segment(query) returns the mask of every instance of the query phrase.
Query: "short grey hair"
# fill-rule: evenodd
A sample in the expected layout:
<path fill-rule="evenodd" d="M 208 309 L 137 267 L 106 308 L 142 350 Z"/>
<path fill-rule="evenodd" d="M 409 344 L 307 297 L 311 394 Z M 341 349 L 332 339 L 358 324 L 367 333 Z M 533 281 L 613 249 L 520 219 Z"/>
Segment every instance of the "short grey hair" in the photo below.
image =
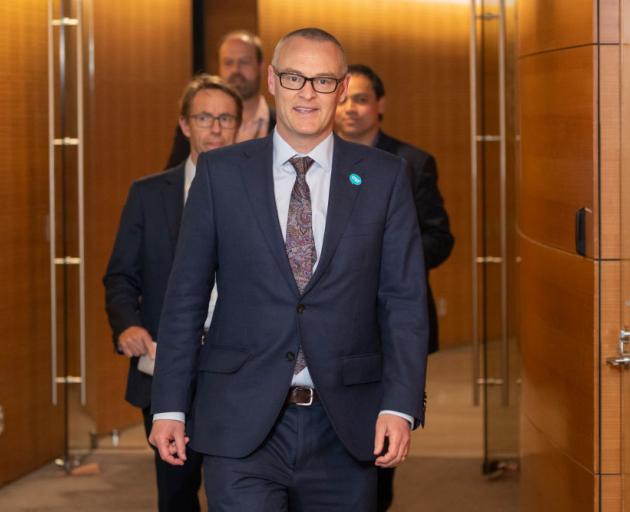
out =
<path fill-rule="evenodd" d="M 343 77 L 347 74 L 347 70 L 348 66 L 347 62 L 347 58 L 345 50 L 339 41 L 331 34 L 319 28 L 311 27 L 294 30 L 282 37 L 278 42 L 275 47 L 272 60 L 272 64 L 275 68 L 278 62 L 280 51 L 289 39 L 296 37 L 301 37 L 308 40 L 320 42 L 329 42 L 335 45 L 339 50 L 342 60 Z"/>

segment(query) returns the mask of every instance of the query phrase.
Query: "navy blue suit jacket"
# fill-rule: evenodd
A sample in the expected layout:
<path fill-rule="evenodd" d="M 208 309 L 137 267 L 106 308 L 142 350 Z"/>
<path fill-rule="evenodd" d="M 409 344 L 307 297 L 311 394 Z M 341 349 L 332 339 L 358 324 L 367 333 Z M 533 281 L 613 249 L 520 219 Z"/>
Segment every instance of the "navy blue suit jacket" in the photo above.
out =
<path fill-rule="evenodd" d="M 157 342 L 159 319 L 175 252 L 184 201 L 185 162 L 172 169 L 140 179 L 132 184 L 121 218 L 113 250 L 104 279 L 106 294 L 106 309 L 112 330 L 115 347 L 119 336 L 129 326 L 143 326 Z M 150 406 L 152 377 L 137 370 L 138 358 L 131 358 L 127 382 L 126 399 L 133 405 L 144 408 Z"/>
<path fill-rule="evenodd" d="M 379 410 L 388 409 L 406 413 L 422 422 L 428 328 L 425 280 L 421 238 L 405 161 L 382 151 L 335 139 L 329 201 L 322 252 L 315 274 L 300 295 L 289 265 L 275 203 L 272 167 L 272 136 L 201 154 L 184 213 L 178 246 L 162 314 L 152 398 L 152 412 L 182 411 L 188 415 L 191 446 L 197 451 L 218 456 L 243 457 L 255 450 L 267 437 L 282 408 L 292 379 L 294 360 L 287 354 L 296 353 L 301 343 L 313 380 L 332 425 L 346 447 L 358 460 L 373 460 L 374 427 Z M 216 278 L 219 296 L 206 344 L 200 345 L 198 335 L 206 316 L 209 294 Z M 355 172 L 363 181 L 355 186 L 348 179 Z"/>
<path fill-rule="evenodd" d="M 430 327 L 429 332 L 429 353 L 437 352 L 439 345 L 439 338 L 437 312 L 428 276 L 428 271 L 442 264 L 449 256 L 453 248 L 455 240 L 450 230 L 449 218 L 444 206 L 444 201 L 437 185 L 438 180 L 437 167 L 434 157 L 426 152 L 390 136 L 381 131 L 375 143 L 375 147 L 399 156 L 407 161 L 412 180 L 412 187 L 418 220 L 422 235 L 423 249 L 427 274 L 427 296 Z"/>

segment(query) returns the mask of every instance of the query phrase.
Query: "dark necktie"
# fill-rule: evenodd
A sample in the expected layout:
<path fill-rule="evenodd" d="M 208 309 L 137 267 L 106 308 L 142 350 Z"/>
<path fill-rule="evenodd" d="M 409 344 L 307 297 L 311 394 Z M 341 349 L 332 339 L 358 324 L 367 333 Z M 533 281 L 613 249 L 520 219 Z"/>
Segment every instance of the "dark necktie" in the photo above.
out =
<path fill-rule="evenodd" d="M 286 234 L 286 249 L 291 268 L 300 293 L 304 291 L 312 275 L 313 267 L 317 257 L 312 226 L 312 212 L 310 192 L 306 179 L 306 174 L 314 161 L 309 157 L 294 157 L 289 160 L 296 171 L 296 179 L 292 191 L 289 206 Z M 294 369 L 294 376 L 306 367 L 304 355 L 300 346 Z"/>

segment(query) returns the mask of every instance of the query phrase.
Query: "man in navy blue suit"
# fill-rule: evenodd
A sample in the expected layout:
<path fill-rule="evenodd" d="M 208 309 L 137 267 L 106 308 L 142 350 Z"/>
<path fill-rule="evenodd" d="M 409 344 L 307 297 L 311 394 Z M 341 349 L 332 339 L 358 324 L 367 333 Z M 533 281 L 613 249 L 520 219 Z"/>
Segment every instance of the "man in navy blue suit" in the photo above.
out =
<path fill-rule="evenodd" d="M 153 428 L 150 438 L 164 460 L 174 465 L 187 465 L 186 442 L 204 455 L 204 474 L 209 511 L 375 511 L 376 499 L 376 467 L 394 467 L 408 454 L 411 429 L 424 421 L 423 400 L 428 332 L 425 277 L 421 238 L 405 161 L 386 152 L 343 141 L 332 133 L 336 105 L 347 95 L 348 78 L 345 51 L 329 33 L 313 28 L 296 30 L 279 40 L 268 73 L 268 87 L 276 102 L 277 124 L 271 136 L 202 154 L 185 210 L 175 259 L 162 313 L 152 398 Z M 207 336 L 199 343 L 210 292 L 216 283 L 219 298 Z"/>
<path fill-rule="evenodd" d="M 150 409 L 152 378 L 150 374 L 150 360 L 154 358 L 160 312 L 173 260 L 182 212 L 189 188 L 195 174 L 198 155 L 203 152 L 233 143 L 239 126 L 243 108 L 241 98 L 235 90 L 220 78 L 207 75 L 199 75 L 188 84 L 181 99 L 180 125 L 183 132 L 190 141 L 190 154 L 186 160 L 172 169 L 136 181 L 131 187 L 122 215 L 115 243 L 104 280 L 106 291 L 106 308 L 111 326 L 116 350 L 130 358 L 126 397 L 131 404 L 142 409 L 147 437 L 153 424 Z M 201 482 L 202 454 L 187 450 L 189 462 L 185 467 L 176 467 L 166 463 L 156 453 L 155 457 L 159 512 L 194 512 L 200 510 L 198 492 Z M 149 362 L 148 367 L 142 372 L 144 362 Z"/>
<path fill-rule="evenodd" d="M 438 350 L 438 328 L 437 313 L 429 281 L 428 271 L 442 264 L 451 253 L 454 243 L 454 238 L 450 231 L 449 218 L 444 206 L 444 201 L 438 187 L 437 165 L 433 156 L 418 148 L 390 136 L 381 130 L 381 124 L 385 109 L 385 88 L 381 79 L 370 67 L 360 64 L 349 65 L 348 71 L 350 78 L 347 97 L 336 109 L 335 131 L 346 140 L 372 146 L 402 157 L 407 161 L 412 178 L 412 184 L 418 220 L 422 235 L 423 249 L 427 274 L 427 291 L 429 322 L 429 354 Z M 389 508 L 393 500 L 393 488 L 394 468 L 379 468 L 378 473 L 378 512 L 383 512 Z"/>

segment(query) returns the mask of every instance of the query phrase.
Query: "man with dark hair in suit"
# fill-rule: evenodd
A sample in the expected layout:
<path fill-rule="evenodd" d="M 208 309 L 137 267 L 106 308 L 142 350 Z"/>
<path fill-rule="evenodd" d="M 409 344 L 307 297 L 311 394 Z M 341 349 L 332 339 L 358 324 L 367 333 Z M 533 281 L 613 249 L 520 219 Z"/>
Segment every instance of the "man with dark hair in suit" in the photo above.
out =
<path fill-rule="evenodd" d="M 437 185 L 437 169 L 434 157 L 424 151 L 385 134 L 381 129 L 381 123 L 385 109 L 385 90 L 381 79 L 372 69 L 364 65 L 357 64 L 349 66 L 350 83 L 347 97 L 338 107 L 336 112 L 335 131 L 346 140 L 375 147 L 402 157 L 407 161 L 411 173 L 415 204 L 422 237 L 425 264 L 427 272 L 443 263 L 449 256 L 454 244 L 454 239 L 450 231 L 448 214 L 444 208 L 444 202 Z M 379 495 L 379 512 L 387 510 L 392 503 L 394 468 L 378 468 Z M 430 286 L 428 286 L 429 330 L 429 354 L 438 350 L 438 326 L 436 309 Z"/>
<path fill-rule="evenodd" d="M 219 67 L 218 74 L 238 91 L 243 101 L 243 111 L 242 122 L 237 132 L 235 141 L 240 142 L 266 136 L 273 128 L 275 124 L 275 110 L 268 105 L 264 97 L 260 92 L 260 84 L 265 65 L 261 40 L 257 35 L 245 30 L 237 30 L 225 34 L 220 41 L 218 47 Z M 173 167 L 188 157 L 189 151 L 189 143 L 178 125 L 167 167 Z"/>
<path fill-rule="evenodd" d="M 241 120 L 243 107 L 240 95 L 218 76 L 198 75 L 186 86 L 181 102 L 179 121 L 182 131 L 190 142 L 190 153 L 187 159 L 172 169 L 135 181 L 131 187 L 122 215 L 115 243 L 104 280 L 106 291 L 106 308 L 112 329 L 116 350 L 130 358 L 126 398 L 131 404 L 142 409 L 147 437 L 153 424 L 150 409 L 152 379 L 150 365 L 155 356 L 159 317 L 173 260 L 182 212 L 196 169 L 197 159 L 200 153 L 233 143 Z M 155 458 L 159 512 L 196 512 L 201 510 L 197 494 L 201 483 L 201 455 L 188 448 L 189 464 L 185 467 L 176 467 L 162 461 L 156 452 Z M 211 308 L 216 300 L 216 294 L 212 294 Z"/>
<path fill-rule="evenodd" d="M 422 243 L 405 162 L 394 155 L 341 140 L 332 133 L 336 105 L 346 97 L 348 81 L 345 51 L 334 37 L 321 29 L 307 28 L 285 35 L 277 44 L 267 81 L 277 107 L 277 125 L 271 136 L 202 154 L 183 218 L 180 237 L 162 313 L 152 398 L 154 421 L 150 439 L 166 462 L 180 466 L 188 464 L 185 449 L 188 435 L 192 448 L 204 454 L 204 474 L 209 510 L 216 512 L 376 511 L 376 467 L 394 467 L 408 454 L 411 428 L 422 424 L 428 325 Z M 217 282 L 218 302 L 205 342 L 199 344 L 209 293 Z"/>

